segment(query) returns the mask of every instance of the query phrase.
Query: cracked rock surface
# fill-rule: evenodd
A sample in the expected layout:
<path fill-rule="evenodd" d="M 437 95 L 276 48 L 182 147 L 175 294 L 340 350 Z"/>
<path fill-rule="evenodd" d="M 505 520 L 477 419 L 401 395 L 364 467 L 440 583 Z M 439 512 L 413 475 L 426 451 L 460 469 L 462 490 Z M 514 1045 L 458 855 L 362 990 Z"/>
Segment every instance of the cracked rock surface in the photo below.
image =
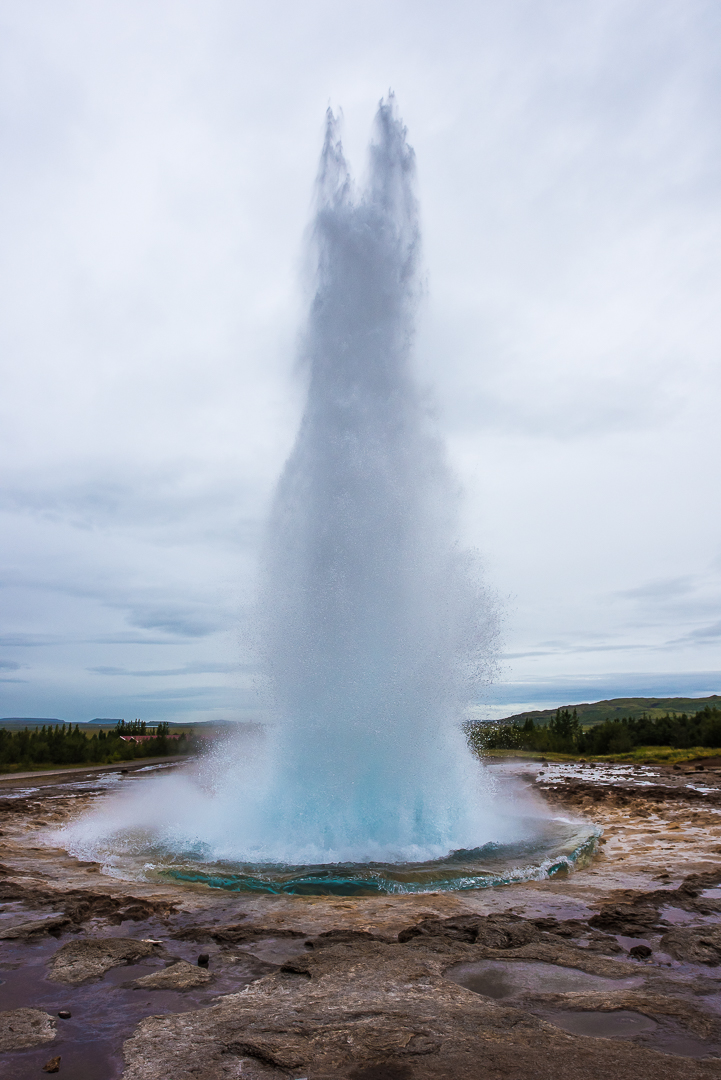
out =
<path fill-rule="evenodd" d="M 61 1074 L 92 1080 L 408 1080 L 649 1080 L 721 1077 L 721 776 L 709 773 L 702 792 L 673 777 L 648 786 L 648 774 L 627 772 L 621 786 L 580 765 L 570 778 L 543 766 L 543 797 L 563 811 L 587 815 L 604 830 L 600 850 L 590 863 L 569 876 L 459 893 L 403 895 L 313 896 L 247 894 L 164 880 L 123 880 L 44 842 L 43 830 L 69 820 L 104 795 L 97 776 L 90 787 L 56 781 L 0 800 L 0 1009 L 6 1009 L 0 1031 L 14 1029 L 4 1051 L 11 1080 L 34 1080 L 52 1055 L 62 1057 Z M 199 954 L 209 954 L 209 969 L 196 965 Z"/>
<path fill-rule="evenodd" d="M 158 954 L 158 946 L 153 943 L 131 938 L 108 938 L 103 940 L 89 939 L 82 939 L 69 942 L 61 947 L 52 958 L 48 978 L 53 981 L 65 983 L 72 985 L 99 978 L 106 972 L 115 967 L 136 962 L 141 958 Z"/>
<path fill-rule="evenodd" d="M 205 985 L 213 979 L 213 975 L 205 969 L 181 959 L 160 971 L 143 976 L 135 981 L 133 985 L 141 989 L 174 990 L 184 991 Z"/>
<path fill-rule="evenodd" d="M 27 1008 L 21 1008 L 13 1010 L 0 1012 L 0 1052 L 23 1049 L 44 1044 L 52 1041 L 56 1035 L 56 1024 L 54 1018 L 49 1014 L 39 1009 Z"/>
<path fill-rule="evenodd" d="M 394 1075 L 415 1080 L 442 1080 L 462 1077 L 468 1080 L 568 1080 L 574 1079 L 669 1080 L 670 1057 L 640 1047 L 570 1035 L 524 1011 L 497 1003 L 447 981 L 441 973 L 451 959 L 470 956 L 472 946 L 448 946 L 439 953 L 378 942 L 360 944 L 331 946 L 253 984 L 241 994 L 225 996 L 217 1005 L 195 1012 L 145 1019 L 125 1046 L 125 1080 L 194 1080 L 252 1076 L 256 1064 L 262 1065 L 268 1077 L 308 1076 L 315 1080 Z M 721 1063 L 673 1058 L 673 1076 L 683 1080 L 721 1076 Z"/>

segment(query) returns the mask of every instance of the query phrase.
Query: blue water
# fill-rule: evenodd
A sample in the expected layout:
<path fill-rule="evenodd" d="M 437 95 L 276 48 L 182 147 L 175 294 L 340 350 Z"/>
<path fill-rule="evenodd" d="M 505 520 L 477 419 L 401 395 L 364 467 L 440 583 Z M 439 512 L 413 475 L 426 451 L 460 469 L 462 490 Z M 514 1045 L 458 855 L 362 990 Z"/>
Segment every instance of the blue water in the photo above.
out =
<path fill-rule="evenodd" d="M 352 896 L 474 890 L 526 880 L 549 878 L 567 873 L 585 865 L 597 849 L 599 831 L 593 825 L 549 820 L 543 836 L 513 844 L 490 843 L 476 849 L 455 851 L 446 858 L 430 862 L 395 864 L 380 863 L 313 865 L 304 866 L 235 864 L 220 862 L 208 865 L 201 854 L 171 855 L 173 865 L 163 867 L 163 857 L 149 876 L 201 884 L 234 892 L 256 892 L 276 894 Z"/>

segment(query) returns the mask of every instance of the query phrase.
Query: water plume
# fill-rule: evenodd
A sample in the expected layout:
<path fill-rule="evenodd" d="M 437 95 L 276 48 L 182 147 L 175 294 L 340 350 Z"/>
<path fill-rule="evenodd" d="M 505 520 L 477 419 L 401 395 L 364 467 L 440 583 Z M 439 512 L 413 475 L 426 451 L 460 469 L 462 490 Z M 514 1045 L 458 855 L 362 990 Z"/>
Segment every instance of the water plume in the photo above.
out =
<path fill-rule="evenodd" d="M 414 324 L 419 299 L 420 243 L 414 157 L 391 95 L 377 110 L 367 185 L 356 193 L 344 156 L 337 121 L 329 110 L 316 190 L 316 205 L 311 237 L 316 282 L 301 356 L 307 380 L 307 399 L 296 442 L 279 482 L 267 528 L 257 622 L 267 707 L 273 720 L 259 746 L 237 743 L 203 759 L 197 771 L 154 781 L 81 821 L 66 838 L 72 850 L 121 866 L 124 856 L 144 852 L 166 867 L 171 852 L 198 862 L 223 862 L 226 881 L 267 882 L 271 867 L 327 867 L 332 864 L 418 865 L 451 857 L 452 868 L 435 867 L 432 880 L 479 880 L 465 863 L 485 845 L 498 859 L 498 844 L 529 836 L 522 806 L 501 803 L 479 762 L 469 753 L 461 726 L 465 709 L 492 668 L 497 619 L 473 558 L 457 545 L 455 520 L 457 491 L 412 368 Z M 408 872 L 404 888 L 428 887 L 425 876 Z"/>
<path fill-rule="evenodd" d="M 446 850 L 479 840 L 477 767 L 467 752 L 459 726 L 466 697 L 490 665 L 495 624 L 492 607 L 481 588 L 470 556 L 459 549 L 454 539 L 454 486 L 413 374 L 411 360 L 418 285 L 420 235 L 414 187 L 415 159 L 391 97 L 378 108 L 366 190 L 355 195 L 334 116 L 329 112 L 317 186 L 317 207 L 312 235 L 317 281 L 303 353 L 308 379 L 307 401 L 296 444 L 280 480 L 270 521 L 260 610 L 264 658 L 278 722 L 275 753 L 279 768 L 273 832 L 333 853 L 349 849 L 364 858 Z"/>

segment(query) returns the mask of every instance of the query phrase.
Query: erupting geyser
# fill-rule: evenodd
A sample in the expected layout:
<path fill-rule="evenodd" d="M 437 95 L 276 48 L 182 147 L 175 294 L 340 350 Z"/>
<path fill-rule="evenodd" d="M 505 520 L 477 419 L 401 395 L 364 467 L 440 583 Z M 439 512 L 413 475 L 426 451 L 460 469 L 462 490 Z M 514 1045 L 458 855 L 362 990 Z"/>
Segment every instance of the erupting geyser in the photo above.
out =
<path fill-rule="evenodd" d="M 292 839 L 292 848 L 344 859 L 429 858 L 489 838 L 479 816 L 478 767 L 468 752 L 460 728 L 463 699 L 488 663 L 494 623 L 487 602 L 474 581 L 470 561 L 453 542 L 451 484 L 411 371 L 410 358 L 418 284 L 419 228 L 414 191 L 414 157 L 390 99 L 378 109 L 367 190 L 355 198 L 333 115 L 329 114 L 321 163 L 313 238 L 317 259 L 317 287 L 304 348 L 309 378 L 307 402 L 296 444 L 280 481 L 268 532 L 265 585 L 260 606 L 264 654 L 278 719 L 272 835 Z"/>
<path fill-rule="evenodd" d="M 497 801 L 479 763 L 468 750 L 461 727 L 465 707 L 491 668 L 495 618 L 471 557 L 457 546 L 454 530 L 454 486 L 411 369 L 414 316 L 418 298 L 419 228 L 414 189 L 414 157 L 391 97 L 378 108 L 366 190 L 354 193 L 333 115 L 329 112 L 317 188 L 317 205 L 312 235 L 317 281 L 303 350 L 309 390 L 297 441 L 279 483 L 267 531 L 258 610 L 258 635 L 272 721 L 267 738 L 250 763 L 244 746 L 203 760 L 198 771 L 147 782 L 73 827 L 67 837 L 70 849 L 114 862 L 139 854 L 178 874 L 241 887 L 262 887 L 297 867 L 306 883 L 346 868 L 345 881 L 356 880 L 349 864 L 376 864 L 360 877 L 388 886 L 390 870 L 397 889 L 477 884 L 491 871 L 477 866 L 484 844 L 491 851 L 532 831 Z M 539 851 L 531 843 L 515 850 L 526 863 Z M 434 861 L 430 876 L 417 865 Z"/>

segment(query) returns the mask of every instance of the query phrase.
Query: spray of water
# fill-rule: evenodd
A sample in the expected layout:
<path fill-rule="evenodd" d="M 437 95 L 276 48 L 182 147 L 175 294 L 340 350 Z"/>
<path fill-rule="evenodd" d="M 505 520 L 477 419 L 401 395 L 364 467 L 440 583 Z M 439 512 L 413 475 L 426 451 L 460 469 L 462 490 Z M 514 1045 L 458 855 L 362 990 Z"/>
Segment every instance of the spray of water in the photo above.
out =
<path fill-rule="evenodd" d="M 399 863 L 441 859 L 453 851 L 511 839 L 519 826 L 495 804 L 483 770 L 468 750 L 461 729 L 464 707 L 491 667 L 496 620 L 471 558 L 455 543 L 455 489 L 412 371 L 413 327 L 418 298 L 419 230 L 414 185 L 415 160 L 391 97 L 378 107 L 366 190 L 354 192 L 334 116 L 329 112 L 317 186 L 317 204 L 312 232 L 316 279 L 303 354 L 308 384 L 307 401 L 296 443 L 279 483 L 268 527 L 258 611 L 259 638 L 272 719 L 267 740 L 252 753 L 242 744 L 206 760 L 197 773 L 154 781 L 75 826 L 69 846 L 86 854 L 154 844 L 208 858 L 259 864 Z"/>
<path fill-rule="evenodd" d="M 304 350 L 308 374 L 308 397 L 297 441 L 280 481 L 269 527 L 261 622 L 264 652 L 279 725 L 275 753 L 279 766 L 272 832 L 301 844 L 310 838 L 318 850 L 386 853 L 435 852 L 479 840 L 477 776 L 459 729 L 463 698 L 490 660 L 494 620 L 467 558 L 453 542 L 453 488 L 411 369 L 414 314 L 418 296 L 419 228 L 414 189 L 414 156 L 391 99 L 378 108 L 366 190 L 355 197 L 334 117 L 329 113 L 319 175 L 313 239 L 318 279 Z"/>

